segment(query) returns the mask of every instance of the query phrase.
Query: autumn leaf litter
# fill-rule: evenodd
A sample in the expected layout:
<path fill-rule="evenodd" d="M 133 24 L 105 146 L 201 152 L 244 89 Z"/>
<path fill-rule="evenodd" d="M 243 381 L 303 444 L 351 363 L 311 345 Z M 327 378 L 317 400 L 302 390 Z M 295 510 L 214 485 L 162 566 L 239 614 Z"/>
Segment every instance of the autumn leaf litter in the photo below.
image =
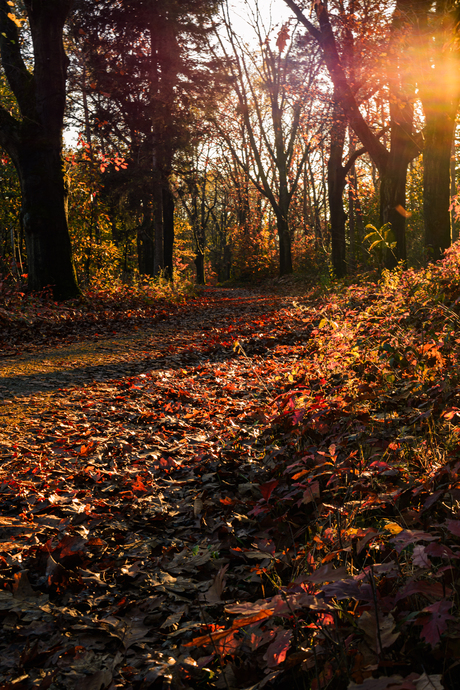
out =
<path fill-rule="evenodd" d="M 27 415 L 9 428 L 1 443 L 1 560 L 3 587 L 0 593 L 1 640 L 0 675 L 3 688 L 260 688 L 264 687 L 359 688 L 454 688 L 459 679 L 458 564 L 460 552 L 458 420 L 458 255 L 454 248 L 439 268 L 430 272 L 386 274 L 379 283 L 332 289 L 320 299 L 267 296 L 217 290 L 206 290 L 191 306 L 173 307 L 196 322 L 184 338 L 178 330 L 170 362 L 152 360 L 144 373 L 53 392 L 52 404 L 42 408 L 40 394 L 30 397 Z M 213 313 L 216 325 L 203 332 L 199 325 Z"/>

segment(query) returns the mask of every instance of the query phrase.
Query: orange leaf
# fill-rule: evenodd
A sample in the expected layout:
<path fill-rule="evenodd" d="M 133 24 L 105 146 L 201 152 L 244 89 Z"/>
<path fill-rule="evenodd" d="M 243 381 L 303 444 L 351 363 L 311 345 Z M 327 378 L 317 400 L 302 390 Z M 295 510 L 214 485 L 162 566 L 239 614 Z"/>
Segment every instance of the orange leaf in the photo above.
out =
<path fill-rule="evenodd" d="M 212 644 L 227 637 L 236 630 L 247 625 L 251 625 L 257 622 L 273 615 L 273 609 L 264 609 L 252 615 L 234 620 L 230 629 L 218 631 L 210 632 L 204 635 L 195 638 L 190 642 L 183 644 L 186 647 L 206 645 Z"/>
<path fill-rule="evenodd" d="M 16 26 L 20 28 L 21 26 L 21 21 L 17 19 L 15 15 L 11 13 L 8 13 L 8 17 Z"/>
<path fill-rule="evenodd" d="M 252 615 L 235 620 L 232 624 L 232 628 L 239 628 L 243 627 L 247 625 L 252 625 L 252 624 L 269 617 L 273 615 L 273 609 L 262 609 L 262 610 Z"/>
<path fill-rule="evenodd" d="M 229 634 L 229 630 L 218 631 L 210 632 L 206 634 L 193 639 L 193 640 L 182 645 L 182 646 L 186 647 L 206 645 L 210 644 L 225 637 Z"/>

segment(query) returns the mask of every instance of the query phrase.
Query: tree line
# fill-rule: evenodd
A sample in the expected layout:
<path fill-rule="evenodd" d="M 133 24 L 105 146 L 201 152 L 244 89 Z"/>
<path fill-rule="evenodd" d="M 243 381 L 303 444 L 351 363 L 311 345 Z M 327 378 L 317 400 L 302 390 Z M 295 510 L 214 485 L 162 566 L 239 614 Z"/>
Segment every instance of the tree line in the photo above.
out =
<path fill-rule="evenodd" d="M 316 0 L 311 11 L 298 0 L 283 0 L 291 15 L 277 23 L 268 6 L 244 0 L 247 28 L 243 34 L 227 1 L 219 0 L 0 0 L 0 136 L 1 156 L 0 215 L 2 221 L 0 255 L 4 271 L 9 259 L 27 277 L 31 291 L 51 286 L 56 299 L 72 298 L 102 268 L 127 280 L 135 274 L 172 280 L 178 272 L 192 271 L 200 284 L 211 274 L 218 281 L 269 275 L 276 266 L 281 277 L 295 270 L 313 271 L 323 264 L 340 277 L 369 261 L 364 236 L 379 261 L 389 267 L 438 260 L 455 237 L 455 132 L 460 93 L 457 3 L 447 0 Z M 78 142 L 63 147 L 64 124 L 78 134 Z"/>

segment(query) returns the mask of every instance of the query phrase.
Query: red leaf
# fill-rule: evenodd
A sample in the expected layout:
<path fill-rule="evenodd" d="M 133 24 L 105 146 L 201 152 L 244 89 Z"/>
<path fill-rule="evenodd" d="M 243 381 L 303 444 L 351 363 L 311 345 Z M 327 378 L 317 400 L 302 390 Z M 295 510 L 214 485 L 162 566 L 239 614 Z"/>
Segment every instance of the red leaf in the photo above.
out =
<path fill-rule="evenodd" d="M 278 34 L 277 38 L 276 45 L 280 53 L 282 53 L 285 47 L 290 35 L 288 24 L 284 24 Z"/>
<path fill-rule="evenodd" d="M 389 541 L 395 545 L 396 552 L 400 553 L 406 546 L 422 541 L 433 541 L 440 538 L 420 530 L 403 530 Z"/>
<path fill-rule="evenodd" d="M 278 480 L 273 480 L 271 481 L 266 483 L 262 485 L 260 485 L 260 490 L 264 499 L 268 502 L 274 489 L 278 486 L 279 482 Z"/>
<path fill-rule="evenodd" d="M 453 535 L 458 536 L 460 537 L 460 520 L 447 520 L 446 523 L 447 528 Z"/>
<path fill-rule="evenodd" d="M 233 656 L 234 652 L 236 651 L 243 641 L 244 640 L 239 639 L 235 639 L 235 635 L 237 631 L 232 629 L 233 630 L 228 631 L 227 636 L 223 637 L 215 642 L 215 648 L 218 654 L 222 657 L 228 655 Z"/>
<path fill-rule="evenodd" d="M 292 635 L 292 630 L 283 630 L 282 632 L 278 633 L 274 641 L 269 645 L 263 658 L 267 661 L 267 668 L 274 668 L 285 660 L 287 652 L 289 648 Z"/>
<path fill-rule="evenodd" d="M 142 481 L 141 477 L 137 476 L 135 481 L 132 485 L 132 490 L 135 491 L 147 492 L 147 489 Z"/>
<path fill-rule="evenodd" d="M 310 576 L 306 577 L 307 581 L 315 583 L 334 582 L 346 579 L 350 577 L 347 573 L 346 567 L 342 566 L 338 568 L 334 568 L 330 565 L 325 565 L 315 570 Z"/>
<path fill-rule="evenodd" d="M 433 647 L 438 643 L 442 634 L 447 628 L 447 621 L 456 619 L 448 613 L 452 607 L 452 603 L 446 600 L 442 600 L 424 608 L 423 610 L 432 614 L 422 627 L 421 636 L 425 641 Z"/>
<path fill-rule="evenodd" d="M 429 598 L 443 597 L 444 593 L 450 593 L 450 589 L 448 592 L 444 592 L 444 588 L 442 584 L 438 582 L 434 582 L 426 580 L 421 580 L 409 583 L 396 595 L 396 602 L 397 602 L 413 594 L 422 594 Z"/>

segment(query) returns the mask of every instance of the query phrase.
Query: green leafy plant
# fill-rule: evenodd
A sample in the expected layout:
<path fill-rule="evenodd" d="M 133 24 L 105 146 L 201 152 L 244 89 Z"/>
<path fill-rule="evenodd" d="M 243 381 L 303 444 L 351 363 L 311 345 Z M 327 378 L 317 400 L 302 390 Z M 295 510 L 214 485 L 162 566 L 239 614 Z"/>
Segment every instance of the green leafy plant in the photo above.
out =
<path fill-rule="evenodd" d="M 389 252 L 396 258 L 395 252 L 396 242 L 390 223 L 386 223 L 379 229 L 369 223 L 366 227 L 366 230 L 371 230 L 364 238 L 364 242 L 369 241 L 370 245 L 366 251 L 377 260 L 379 266 L 383 265 L 384 259 L 386 252 Z"/>

